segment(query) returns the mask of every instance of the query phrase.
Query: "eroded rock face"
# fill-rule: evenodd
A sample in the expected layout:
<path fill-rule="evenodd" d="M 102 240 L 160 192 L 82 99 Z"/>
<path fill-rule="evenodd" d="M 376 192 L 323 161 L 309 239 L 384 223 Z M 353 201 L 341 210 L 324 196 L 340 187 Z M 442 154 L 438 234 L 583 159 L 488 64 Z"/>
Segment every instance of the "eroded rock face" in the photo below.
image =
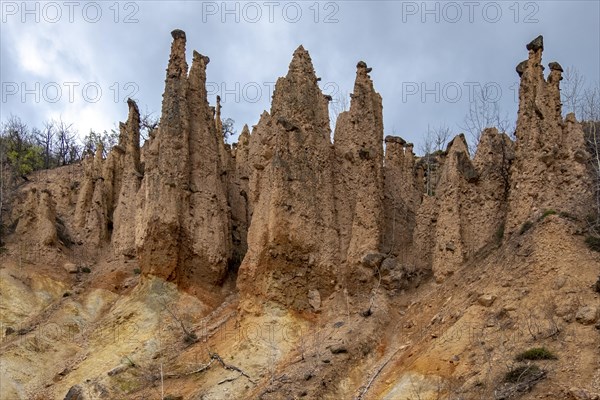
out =
<path fill-rule="evenodd" d="M 249 166 L 252 170 L 250 178 L 250 207 L 252 211 L 252 221 L 248 234 L 248 251 L 240 268 L 238 280 L 238 287 L 242 296 L 273 300 L 296 309 L 310 309 L 308 291 L 317 289 L 322 297 L 332 290 L 335 273 L 334 268 L 337 257 L 337 238 L 332 174 L 333 154 L 331 146 L 327 101 L 317 84 L 317 80 L 309 54 L 302 46 L 295 51 L 286 76 L 278 79 L 275 89 L 270 113 L 265 112 L 250 137 L 249 150 Z"/>
<path fill-rule="evenodd" d="M 358 62 L 350 110 L 339 115 L 333 145 L 330 138 L 328 98 L 321 92 L 309 54 L 300 46 L 295 52 L 286 76 L 278 79 L 270 112 L 264 112 L 251 134 L 246 125 L 233 149 L 223 142 L 220 99 L 214 109 L 209 106 L 205 84 L 208 58 L 194 51 L 190 73 L 185 56 L 186 33 L 175 30 L 167 71 L 160 126 L 152 132 L 142 151 L 139 145 L 140 114 L 136 104 L 130 100 L 128 121 L 120 125 L 121 139 L 104 160 L 102 147 L 83 161 L 83 176 L 73 217 L 67 222 L 78 242 L 99 248 L 112 244 L 115 254 L 138 258 L 144 275 L 154 275 L 201 294 L 222 283 L 229 267 L 241 265 L 237 282 L 244 308 L 251 309 L 268 299 L 294 310 L 319 311 L 336 288 L 357 297 L 369 291 L 378 273 L 383 288 L 395 293 L 408 287 L 406 279 L 432 270 L 439 282 L 455 272 L 467 260 L 501 242 L 505 236 L 549 209 L 583 216 L 591 193 L 585 165 L 587 159 L 581 126 L 571 114 L 562 120 L 559 87 L 562 69 L 558 63 L 550 63 L 550 75 L 544 80 L 541 58 L 544 43 L 540 37 L 529 45 L 529 59 L 518 66 L 521 82 L 517 145 L 495 129 L 484 130 L 476 156 L 471 160 L 462 134 L 432 157 L 416 159 L 412 145 L 397 137 L 387 136 L 385 159 L 383 148 L 382 98 L 375 90 L 366 63 Z M 29 193 L 16 232 L 22 235 L 38 229 L 39 245 L 50 246 L 60 242 L 53 196 L 40 190 Z M 66 196 L 55 196 L 63 211 Z"/>
<path fill-rule="evenodd" d="M 251 218 L 251 211 L 248 199 L 250 170 L 249 161 L 249 148 L 250 134 L 248 126 L 245 124 L 236 144 L 232 150 L 232 163 L 233 167 L 232 174 L 228 188 L 228 197 L 231 210 L 232 237 L 233 253 L 233 259 L 236 265 L 240 264 L 246 254 L 248 246 L 247 236 Z"/>
<path fill-rule="evenodd" d="M 420 268 L 431 268 L 437 280 L 442 281 L 449 275 L 453 274 L 464 261 L 471 258 L 486 246 L 501 240 L 506 213 L 506 204 L 508 193 L 510 163 L 514 157 L 512 141 L 504 134 L 499 134 L 496 129 L 487 129 L 482 135 L 477 153 L 473 161 L 470 159 L 464 135 L 457 136 L 448 145 L 444 162 L 440 171 L 440 179 L 434 196 L 425 196 L 423 202 L 417 211 L 414 239 L 419 258 L 417 262 Z"/>
<path fill-rule="evenodd" d="M 591 196 L 586 172 L 585 161 L 588 157 L 585 149 L 583 132 L 580 125 L 571 114 L 563 121 L 560 99 L 559 83 L 562 78 L 562 69 L 558 63 L 551 63 L 548 78 L 544 78 L 542 62 L 543 38 L 540 36 L 526 46 L 529 52 L 528 60 L 520 64 L 517 70 L 521 76 L 519 96 L 519 107 L 516 134 L 517 138 L 515 157 L 511 172 L 511 185 L 507 226 L 507 232 L 514 232 L 528 220 L 534 220 L 546 210 L 567 211 L 582 217 L 589 203 Z"/>
<path fill-rule="evenodd" d="M 487 245 L 492 244 L 498 244 L 503 240 L 507 210 L 507 204 L 510 186 L 510 168 L 514 158 L 514 142 L 504 133 L 499 133 L 496 128 L 487 128 L 481 135 L 477 151 L 473 160 L 473 165 L 479 176 L 468 198 L 470 200 L 469 207 L 466 207 L 466 215 L 463 228 L 463 239 L 467 246 L 467 258 L 471 257 Z"/>
<path fill-rule="evenodd" d="M 108 229 L 108 196 L 109 192 L 106 190 L 104 173 L 105 163 L 102 155 L 103 151 L 103 146 L 99 144 L 93 157 L 89 155 L 83 162 L 84 176 L 75 211 L 75 219 L 74 223 L 77 231 L 79 240 L 87 245 L 99 247 L 106 243 L 109 238 Z"/>
<path fill-rule="evenodd" d="M 432 257 L 432 268 L 437 278 L 450 274 L 463 262 L 465 255 L 465 250 L 462 238 L 462 208 L 467 198 L 468 189 L 465 187 L 471 182 L 475 182 L 479 177 L 477 172 L 471 163 L 464 135 L 459 135 L 452 140 L 448 146 L 447 153 L 447 158 L 442 168 L 437 193 L 439 211 L 434 233 L 435 241 Z"/>
<path fill-rule="evenodd" d="M 55 203 L 49 191 L 33 189 L 28 192 L 23 208 L 24 212 L 20 217 L 16 229 L 16 233 L 24 238 L 24 241 L 30 245 L 37 247 L 54 246 L 58 244 L 58 237 L 56 223 L 56 216 Z"/>
<path fill-rule="evenodd" d="M 384 171 L 385 179 L 384 183 L 385 195 L 384 201 L 385 211 L 385 226 L 383 242 L 384 252 L 392 254 L 404 262 L 413 262 L 413 237 L 416 226 L 416 211 L 420 205 L 423 194 L 422 188 L 419 187 L 420 171 L 416 166 L 412 143 L 406 143 L 401 137 L 388 136 L 384 139 L 386 145 Z"/>
<path fill-rule="evenodd" d="M 120 175 L 118 191 L 112 219 L 114 230 L 111 237 L 115 253 L 122 254 L 132 257 L 136 255 L 135 248 L 136 201 L 136 199 L 143 175 L 141 168 L 140 157 L 140 116 L 137 104 L 132 100 L 128 99 L 129 113 L 127 123 L 120 123 L 120 137 L 118 149 L 113 150 L 119 155 L 116 172 Z"/>
<path fill-rule="evenodd" d="M 341 113 L 338 118 L 334 136 L 336 167 L 336 180 L 335 184 L 337 220 L 339 228 L 340 252 L 340 259 L 352 263 L 359 262 L 366 253 L 379 251 L 384 230 L 383 189 L 384 184 L 383 163 L 383 125 L 381 96 L 375 91 L 369 75 L 370 69 L 362 60 L 357 66 L 356 78 L 349 111 Z"/>
<path fill-rule="evenodd" d="M 193 61 L 189 74 L 185 54 L 186 37 L 183 31 L 177 30 L 172 32 L 173 40 L 165 84 L 160 127 L 150 142 L 145 158 L 145 175 L 138 199 L 138 206 L 144 211 L 139 215 L 136 241 L 139 260 L 144 274 L 154 275 L 177 282 L 182 288 L 200 288 L 205 284 L 213 285 L 221 282 L 225 275 L 231 248 L 226 190 L 221 176 L 222 168 L 220 156 L 221 134 L 217 133 L 212 111 L 209 106 L 205 87 L 208 58 L 196 52 L 193 53 Z"/>
<path fill-rule="evenodd" d="M 138 107 L 133 100 L 128 99 L 129 113 L 127 122 L 120 124 L 119 143 L 111 149 L 106 159 L 103 158 L 104 146 L 99 143 L 94 156 L 88 155 L 83 161 L 84 175 L 75 210 L 74 228 L 80 243 L 97 248 L 112 243 L 116 254 L 123 254 L 133 258 L 135 254 L 135 228 L 136 202 L 135 197 L 143 177 L 141 169 L 139 140 L 140 120 Z"/>

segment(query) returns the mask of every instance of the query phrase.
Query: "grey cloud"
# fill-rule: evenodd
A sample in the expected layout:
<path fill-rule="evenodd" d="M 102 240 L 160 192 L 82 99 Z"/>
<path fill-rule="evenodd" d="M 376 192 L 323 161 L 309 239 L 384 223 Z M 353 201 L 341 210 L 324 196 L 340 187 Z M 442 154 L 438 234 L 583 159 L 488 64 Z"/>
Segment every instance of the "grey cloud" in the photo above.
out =
<path fill-rule="evenodd" d="M 261 1 L 255 2 L 263 14 L 258 23 L 249 22 L 255 14 L 241 14 L 249 2 L 227 2 L 229 9 L 238 6 L 240 22 L 236 24 L 233 13 L 223 16 L 202 13 L 215 5 L 220 12 L 223 2 L 141 2 L 119 2 L 118 24 L 110 3 L 100 3 L 104 15 L 98 23 L 88 23 L 79 16 L 73 24 L 63 19 L 56 23 L 21 21 L 19 17 L 3 15 L 1 46 L 2 82 L 28 82 L 41 79 L 24 71 L 15 51 L 24 32 L 31 32 L 42 41 L 52 42 L 54 35 L 73 40 L 73 45 L 55 56 L 69 76 L 55 76 L 47 79 L 102 82 L 105 97 L 116 94 L 109 87 L 117 82 L 119 100 L 104 98 L 98 104 L 72 103 L 32 103 L 10 100 L 2 103 L 2 118 L 9 113 L 20 115 L 31 124 L 37 124 L 52 112 L 76 120 L 83 109 L 88 116 L 93 106 L 97 111 L 97 121 L 77 120 L 80 131 L 109 129 L 126 115 L 124 96 L 130 93 L 124 87 L 128 82 L 136 85 L 135 97 L 143 110 L 159 112 L 172 29 L 181 28 L 187 32 L 189 60 L 193 49 L 209 56 L 208 81 L 231 91 L 239 87 L 237 95 L 225 93 L 224 116 L 234 118 L 238 132 L 244 123 L 255 124 L 261 112 L 270 107 L 269 85 L 285 74 L 294 49 L 302 43 L 309 51 L 322 84 L 331 83 L 341 92 L 352 92 L 356 61 L 363 60 L 374 68 L 372 74 L 376 88 L 383 96 L 385 133 L 394 132 L 417 144 L 428 128 L 447 123 L 456 134 L 468 106 L 468 87 L 464 85 L 469 82 L 494 83 L 502 89 L 500 108 L 516 119 L 515 84 L 519 81 L 513 67 L 526 56 L 525 44 L 540 33 L 545 37 L 544 63 L 557 60 L 564 66 L 575 65 L 590 83 L 600 80 L 600 49 L 599 3 L 590 1 L 478 2 L 471 23 L 465 2 L 427 2 L 428 10 L 438 9 L 439 22 L 435 22 L 435 13 L 423 14 L 422 2 L 362 1 L 318 2 L 318 17 L 313 2 L 297 2 L 303 16 L 295 23 L 286 20 L 280 10 L 293 2 L 280 2 L 272 24 L 268 20 L 268 7 Z M 460 86 L 463 95 L 454 103 L 453 92 L 440 93 L 445 84 L 447 91 Z M 499 8 L 503 15 L 493 24 L 493 14 L 481 14 L 485 7 L 490 13 Z M 435 90 L 437 83 L 439 103 L 432 92 L 422 98 L 421 88 Z M 419 87 L 419 93 L 407 96 L 405 88 L 414 84 Z M 123 19 L 134 11 L 135 23 L 123 23 Z M 452 11 L 455 6 L 463 13 L 455 23 Z M 261 88 L 260 99 L 255 99 L 256 87 Z M 325 23 L 327 15 L 339 22 Z M 137 6 L 125 9 L 129 3 Z"/>

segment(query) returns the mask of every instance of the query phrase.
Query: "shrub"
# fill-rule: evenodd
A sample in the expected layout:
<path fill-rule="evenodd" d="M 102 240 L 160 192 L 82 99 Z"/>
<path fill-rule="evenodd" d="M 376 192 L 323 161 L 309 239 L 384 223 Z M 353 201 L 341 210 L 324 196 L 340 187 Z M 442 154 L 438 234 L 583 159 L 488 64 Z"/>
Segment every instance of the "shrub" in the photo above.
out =
<path fill-rule="evenodd" d="M 538 348 L 532 348 L 523 352 L 519 354 L 515 357 L 516 361 L 535 360 L 554 360 L 558 358 L 554 354 L 544 347 L 540 347 Z"/>
<path fill-rule="evenodd" d="M 197 342 L 198 342 L 198 338 L 196 334 L 193 332 L 186 332 L 184 338 L 184 342 L 189 345 L 193 344 Z"/>
<path fill-rule="evenodd" d="M 502 241 L 504 236 L 505 226 L 503 223 L 501 226 L 499 226 L 495 233 L 495 238 L 497 243 L 503 242 Z"/>
<path fill-rule="evenodd" d="M 135 275 L 139 275 L 141 273 L 141 269 L 139 268 L 135 268 L 134 267 L 133 272 Z"/>
<path fill-rule="evenodd" d="M 557 214 L 558 213 L 554 210 L 550 209 L 549 210 L 545 210 L 541 217 L 539 219 L 540 221 L 544 219 L 548 216 Z"/>
<path fill-rule="evenodd" d="M 600 237 L 594 235 L 590 235 L 586 237 L 585 241 L 587 245 L 591 250 L 595 251 L 600 252 Z"/>
<path fill-rule="evenodd" d="M 530 221 L 526 221 L 522 226 L 520 230 L 519 234 L 522 235 L 526 232 L 533 227 L 533 223 Z"/>
<path fill-rule="evenodd" d="M 86 267 L 82 267 L 81 270 L 84 273 L 91 273 L 91 269 L 89 267 L 85 266 Z"/>
<path fill-rule="evenodd" d="M 533 364 L 528 365 L 521 365 L 513 368 L 508 371 L 505 375 L 504 380 L 505 382 L 516 383 L 525 381 L 531 379 L 535 377 L 542 372 L 538 366 Z"/>

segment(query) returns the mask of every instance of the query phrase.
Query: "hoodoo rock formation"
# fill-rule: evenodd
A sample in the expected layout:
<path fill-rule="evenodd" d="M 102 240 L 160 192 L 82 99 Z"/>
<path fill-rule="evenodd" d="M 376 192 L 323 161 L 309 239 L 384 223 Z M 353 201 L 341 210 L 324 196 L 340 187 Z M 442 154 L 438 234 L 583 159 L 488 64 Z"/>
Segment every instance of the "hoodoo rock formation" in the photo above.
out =
<path fill-rule="evenodd" d="M 463 263 L 518 231 L 524 223 L 537 219 L 545 210 L 564 211 L 582 219 L 590 205 L 591 195 L 582 127 L 572 114 L 562 119 L 559 85 L 562 69 L 558 63 L 550 63 L 550 74 L 545 80 L 541 63 L 543 40 L 540 36 L 528 45 L 529 58 L 516 67 L 521 79 L 516 145 L 507 135 L 491 128 L 485 130 L 472 160 L 463 134 L 452 140 L 445 151 L 420 159 L 413 154 L 413 145 L 398 137 L 386 136 L 384 153 L 382 102 L 369 75 L 371 70 L 364 61 L 358 62 L 350 109 L 339 114 L 332 144 L 329 124 L 328 97 L 321 92 L 310 56 L 302 46 L 295 51 L 286 76 L 277 80 L 270 112 L 264 112 L 251 134 L 246 125 L 233 148 L 224 141 L 220 97 L 213 108 L 209 106 L 205 84 L 208 58 L 194 51 L 190 72 L 185 56 L 186 34 L 175 29 L 167 71 L 160 124 L 140 150 L 140 115 L 136 104 L 130 99 L 128 122 L 120 124 L 120 140 L 104 160 L 102 146 L 83 160 L 83 177 L 79 185 L 74 217 L 64 216 L 66 232 L 80 244 L 98 249 L 111 244 L 115 255 L 138 260 L 143 274 L 162 277 L 198 294 L 222 283 L 229 268 L 234 274 L 239 266 L 237 285 L 246 306 L 268 299 L 297 310 L 314 310 L 309 298 L 325 298 L 350 278 L 362 282 L 350 288 L 359 292 L 370 267 L 375 276 L 386 259 L 384 271 L 392 265 L 433 272 L 438 282 L 453 274 Z M 51 215 L 53 200 L 50 192 L 32 192 L 23 207 L 18 232 L 26 232 L 35 219 L 29 214 Z M 55 233 L 49 232 L 42 243 L 56 243 Z"/>
<path fill-rule="evenodd" d="M 338 242 L 335 220 L 334 189 L 332 168 L 333 162 L 328 113 L 328 102 L 318 86 L 317 79 L 309 54 L 302 46 L 294 52 L 287 76 L 277 79 L 270 113 L 264 112 L 249 140 L 249 166 L 252 170 L 249 184 L 252 219 L 248 233 L 248 251 L 241 265 L 238 280 L 238 286 L 242 295 L 274 300 L 282 304 L 298 309 L 309 309 L 308 294 L 311 290 L 323 291 L 321 296 L 329 294 L 333 289 Z"/>
<path fill-rule="evenodd" d="M 383 235 L 384 224 L 383 197 L 384 178 L 383 173 L 383 122 L 381 97 L 374 89 L 373 84 L 368 73 L 372 70 L 362 61 L 357 64 L 356 78 L 349 111 L 340 114 L 337 121 L 334 138 L 336 161 L 336 206 L 340 245 L 340 260 L 352 263 L 360 261 L 365 254 L 379 251 Z"/>
<path fill-rule="evenodd" d="M 221 178 L 222 168 L 220 156 L 221 133 L 217 132 L 212 112 L 208 104 L 205 83 L 208 58 L 194 51 L 192 64 L 189 74 L 185 54 L 186 37 L 183 31 L 175 30 L 167 72 L 160 124 L 157 132 L 150 140 L 145 158 L 145 175 L 140 191 L 138 207 L 143 209 L 137 228 L 138 233 L 136 240 L 138 256 L 144 274 L 153 275 L 177 282 L 181 287 L 200 290 L 207 289 L 206 285 L 217 285 L 224 279 L 232 249 L 231 244 L 227 191 Z"/>
<path fill-rule="evenodd" d="M 413 237 L 416 226 L 416 211 L 422 202 L 423 191 L 418 182 L 423 178 L 418 176 L 421 171 L 416 165 L 416 158 L 413 152 L 413 143 L 408 143 L 400 137 L 386 136 L 385 141 L 386 146 L 384 172 L 385 179 L 384 184 L 385 194 L 384 198 L 385 214 L 384 222 L 385 226 L 382 251 L 400 258 L 406 262 L 413 260 Z"/>
<path fill-rule="evenodd" d="M 591 199 L 590 184 L 586 169 L 586 163 L 589 157 L 586 151 L 583 132 L 574 115 L 570 113 L 563 121 L 559 87 L 563 70 L 557 62 L 549 63 L 550 72 L 547 79 L 544 78 L 544 68 L 542 64 L 543 38 L 540 36 L 527 45 L 529 56 L 527 60 L 519 64 L 517 71 L 521 77 L 519 96 L 519 107 L 516 131 L 517 138 L 514 163 L 511 170 L 511 185 L 507 226 L 507 232 L 514 232 L 527 221 L 537 219 L 545 210 L 566 211 L 583 218 Z"/>
<path fill-rule="evenodd" d="M 267 299 L 298 310 L 315 310 L 308 298 L 326 297 L 349 278 L 362 282 L 350 289 L 360 291 L 371 268 L 375 275 L 386 258 L 386 271 L 390 265 L 433 272 L 439 282 L 484 249 L 498 243 L 548 208 L 583 216 L 590 193 L 585 164 L 587 157 L 581 127 L 572 114 L 562 120 L 559 87 L 562 69 L 558 63 L 551 63 L 548 80 L 544 79 L 541 61 L 543 38 L 537 38 L 528 45 L 529 59 L 518 65 L 521 82 L 516 147 L 506 134 L 488 128 L 483 132 L 475 157 L 471 159 L 464 136 L 459 135 L 449 143 L 447 150 L 421 160 L 413 154 L 413 145 L 396 136 L 383 138 L 382 100 L 369 75 L 371 70 L 364 61 L 358 62 L 350 109 L 338 116 L 332 145 L 328 111 L 328 97 L 321 92 L 310 56 L 302 46 L 295 51 L 286 76 L 277 80 L 270 113 L 264 112 L 251 134 L 246 125 L 233 148 L 224 142 L 220 97 L 214 108 L 209 106 L 205 84 L 208 58 L 194 51 L 190 71 L 185 57 L 186 35 L 175 29 L 167 71 L 160 124 L 147 141 L 142 155 L 139 145 L 140 116 L 136 103 L 129 101 L 129 118 L 120 128 L 120 141 L 103 160 L 101 146 L 83 161 L 84 175 L 78 196 L 71 236 L 88 246 L 101 247 L 110 243 L 115 254 L 138 259 L 143 275 L 153 275 L 176 282 L 180 287 L 200 292 L 223 282 L 229 267 L 234 273 L 240 265 L 237 286 L 248 307 Z"/>
<path fill-rule="evenodd" d="M 143 173 L 140 160 L 140 114 L 136 103 L 132 100 L 128 100 L 129 114 L 127 122 L 120 124 L 120 136 L 119 145 L 114 148 L 118 153 L 120 157 L 116 170 L 120 176 L 120 187 L 115 190 L 116 195 L 113 216 L 113 231 L 111 239 L 113 244 L 115 253 L 132 257 L 136 256 L 135 239 L 135 232 L 137 211 L 136 207 L 137 201 L 136 196 L 141 184 Z"/>
<path fill-rule="evenodd" d="M 188 72 L 185 32 L 174 29 L 159 124 L 140 149 L 140 115 L 136 102 L 128 100 L 128 120 L 120 125 L 119 143 L 106 154 L 101 145 L 78 164 L 33 174 L 16 192 L 8 221 L 7 260 L 0 268 L 1 338 L 3 384 L 7 375 L 9 398 L 69 398 L 88 392 L 92 398 L 156 398 L 159 378 L 167 390 L 160 398 L 439 398 L 440 393 L 477 398 L 513 398 L 505 369 L 523 349 L 539 345 L 578 359 L 577 375 L 566 361 L 556 371 L 535 375 L 526 390 L 545 378 L 581 383 L 597 382 L 597 362 L 588 355 L 597 350 L 598 306 L 591 282 L 597 278 L 598 257 L 586 248 L 581 234 L 586 228 L 585 216 L 593 209 L 583 130 L 573 114 L 562 117 L 559 85 L 563 68 L 552 62 L 546 79 L 541 62 L 543 39 L 539 37 L 528 45 L 529 58 L 516 67 L 521 79 L 516 141 L 492 127 L 483 131 L 474 157 L 470 156 L 464 135 L 458 135 L 442 150 L 417 158 L 412 144 L 397 136 L 384 136 L 382 98 L 375 90 L 366 62 L 359 61 L 349 110 L 339 114 L 332 142 L 328 106 L 331 97 L 322 94 L 309 53 L 301 46 L 295 50 L 286 75 L 277 80 L 271 105 L 251 131 L 245 125 L 235 145 L 225 144 L 220 99 L 210 108 L 206 87 L 207 57 L 195 52 Z M 566 398 L 565 390 L 548 386 L 531 397 Z M 533 332 L 531 320 L 549 320 L 551 332 Z M 29 273 L 28 265 L 47 269 L 48 278 Z M 37 330 L 47 322 L 70 335 Z M 112 328 L 109 344 L 98 330 L 99 326 Z M 516 327 L 526 324 L 531 337 L 520 338 Z M 418 385 L 429 388 L 430 397 L 411 391 Z M 521 347 L 509 348 L 505 332 Z M 471 340 L 474 333 L 485 335 L 485 343 Z M 584 337 L 581 353 L 572 337 Z M 23 246 L 41 251 L 28 258 Z M 487 333 L 501 331 L 501 338 Z"/>

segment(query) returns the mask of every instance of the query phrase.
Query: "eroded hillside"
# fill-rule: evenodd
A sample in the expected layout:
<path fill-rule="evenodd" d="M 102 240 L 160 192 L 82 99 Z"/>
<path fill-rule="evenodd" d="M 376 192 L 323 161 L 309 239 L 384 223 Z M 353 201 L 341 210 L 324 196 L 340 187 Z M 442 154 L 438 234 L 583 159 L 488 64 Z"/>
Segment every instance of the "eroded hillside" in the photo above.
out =
<path fill-rule="evenodd" d="M 484 130 L 476 154 L 471 158 L 464 135 L 458 135 L 435 159 L 435 174 L 413 151 L 413 145 L 398 137 L 384 135 L 383 104 L 364 61 L 358 61 L 350 108 L 338 116 L 332 143 L 328 107 L 329 97 L 323 94 L 309 54 L 301 45 L 294 53 L 287 74 L 277 80 L 271 107 L 251 130 L 245 126 L 237 144 L 228 146 L 222 136 L 219 98 L 214 108 L 209 105 L 205 84 L 209 58 L 195 51 L 188 69 L 185 32 L 175 29 L 167 70 L 160 123 L 140 148 L 140 111 L 130 99 L 128 120 L 120 125 L 120 142 L 103 158 L 101 148 L 82 163 L 32 174 L 16 193 L 5 225 L 11 227 L 0 267 L 1 399 L 430 399 L 599 399 L 600 387 L 600 255 L 585 246 L 588 213 L 593 212 L 592 178 L 581 124 L 570 114 L 563 120 L 560 99 L 561 66 L 554 61 L 546 78 L 542 64 L 543 40 L 540 36 L 527 45 L 528 59 L 516 67 L 521 79 L 516 141 L 492 128 Z"/>

